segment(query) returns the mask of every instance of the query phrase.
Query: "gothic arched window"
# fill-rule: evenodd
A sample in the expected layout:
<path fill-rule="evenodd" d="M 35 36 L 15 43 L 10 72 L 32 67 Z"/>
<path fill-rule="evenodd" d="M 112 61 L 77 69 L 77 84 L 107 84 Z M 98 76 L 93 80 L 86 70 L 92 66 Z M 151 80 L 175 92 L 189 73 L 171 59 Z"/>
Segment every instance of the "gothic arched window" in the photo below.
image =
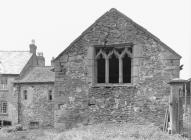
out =
<path fill-rule="evenodd" d="M 95 48 L 96 54 L 95 74 L 96 74 L 97 83 L 131 83 L 131 74 L 132 74 L 131 70 L 132 52 L 132 48 L 131 46 L 119 47 L 120 46 L 114 47 L 105 47 L 101 46 L 103 47 L 97 47 Z"/>

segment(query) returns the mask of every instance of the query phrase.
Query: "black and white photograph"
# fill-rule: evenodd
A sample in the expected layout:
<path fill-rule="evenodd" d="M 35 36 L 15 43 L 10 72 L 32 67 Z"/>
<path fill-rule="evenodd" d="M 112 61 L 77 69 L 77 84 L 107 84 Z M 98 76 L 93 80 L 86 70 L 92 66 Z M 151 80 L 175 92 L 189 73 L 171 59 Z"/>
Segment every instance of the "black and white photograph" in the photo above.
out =
<path fill-rule="evenodd" d="M 191 0 L 185 0 L 73 0 L 0 0 L 0 140 L 191 140 Z"/>

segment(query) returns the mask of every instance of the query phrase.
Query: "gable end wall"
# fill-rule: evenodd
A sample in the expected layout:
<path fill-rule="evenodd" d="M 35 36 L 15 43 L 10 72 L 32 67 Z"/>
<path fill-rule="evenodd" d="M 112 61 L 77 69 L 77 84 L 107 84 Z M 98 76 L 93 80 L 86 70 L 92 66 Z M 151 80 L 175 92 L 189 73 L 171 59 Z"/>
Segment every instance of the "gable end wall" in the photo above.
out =
<path fill-rule="evenodd" d="M 122 16 L 114 11 L 111 11 L 97 21 L 91 29 L 80 37 L 77 41 L 73 43 L 69 50 L 60 56 L 55 62 L 55 109 L 56 107 L 55 116 L 55 126 L 64 125 L 68 128 L 80 123 L 87 124 L 106 121 L 126 121 L 130 120 L 146 122 L 150 122 L 160 126 L 163 122 L 165 110 L 168 106 L 168 97 L 170 90 L 167 83 L 170 79 L 179 77 L 179 72 L 180 58 L 175 55 L 144 32 L 138 29 Z M 135 78 L 131 86 L 104 86 L 96 87 L 93 85 L 94 79 L 93 81 L 94 72 L 92 68 L 94 59 L 88 50 L 91 47 L 95 45 L 103 45 L 106 39 L 108 45 L 126 43 L 130 43 L 134 44 L 133 49 L 134 47 L 133 66 L 132 64 L 133 69 L 132 73 Z M 57 107 L 61 104 L 61 108 Z"/>

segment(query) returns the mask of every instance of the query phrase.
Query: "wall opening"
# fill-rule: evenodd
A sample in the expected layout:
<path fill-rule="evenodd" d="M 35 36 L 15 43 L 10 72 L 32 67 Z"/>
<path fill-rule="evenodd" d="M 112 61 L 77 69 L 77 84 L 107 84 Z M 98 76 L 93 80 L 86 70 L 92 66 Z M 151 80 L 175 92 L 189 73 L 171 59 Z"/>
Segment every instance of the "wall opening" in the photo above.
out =
<path fill-rule="evenodd" d="M 1 120 L 0 121 L 0 127 L 7 126 L 11 126 L 12 124 L 12 122 L 11 121 Z"/>
<path fill-rule="evenodd" d="M 131 59 L 126 53 L 125 56 L 123 58 L 123 83 L 131 83 Z"/>
<path fill-rule="evenodd" d="M 104 46 L 102 47 L 100 46 L 95 48 L 95 56 L 96 60 L 95 67 L 95 72 L 93 76 L 96 75 L 96 79 L 97 83 L 120 83 L 118 84 L 127 83 L 131 83 L 132 79 L 131 78 L 132 71 L 131 73 L 132 65 L 131 67 L 132 62 L 131 62 L 133 50 L 132 51 L 132 46 L 129 46 L 125 44 L 116 44 L 112 45 L 108 45 L 108 47 Z"/>
<path fill-rule="evenodd" d="M 51 101 L 52 101 L 52 90 L 49 90 L 48 93 L 48 100 Z"/>
<path fill-rule="evenodd" d="M 39 128 L 39 122 L 37 122 L 33 121 L 35 122 L 30 122 L 29 125 L 30 130 L 31 129 L 35 129 Z"/>
<path fill-rule="evenodd" d="M 119 61 L 117 57 L 113 54 L 112 54 L 111 58 L 109 60 L 109 83 L 118 83 L 119 81 Z"/>
<path fill-rule="evenodd" d="M 3 121 L 3 126 L 11 126 L 12 125 L 11 121 Z"/>
<path fill-rule="evenodd" d="M 97 60 L 97 82 L 100 83 L 105 83 L 105 60 L 101 54 L 100 56 Z"/>

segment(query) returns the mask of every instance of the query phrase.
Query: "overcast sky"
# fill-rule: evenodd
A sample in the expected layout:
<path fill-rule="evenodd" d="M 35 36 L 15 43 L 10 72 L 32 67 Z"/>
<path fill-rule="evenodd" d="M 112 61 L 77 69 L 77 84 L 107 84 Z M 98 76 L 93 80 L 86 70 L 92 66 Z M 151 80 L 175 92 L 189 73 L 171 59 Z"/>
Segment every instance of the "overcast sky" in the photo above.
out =
<path fill-rule="evenodd" d="M 186 79 L 191 78 L 191 0 L 93 0 L 22 0 L 0 0 L 0 50 L 29 50 L 28 46 L 32 39 L 35 39 L 38 49 L 37 51 L 43 52 L 46 59 L 46 64 L 50 66 L 50 61 L 53 56 L 55 57 L 60 53 L 77 37 L 99 17 L 111 8 L 115 8 L 117 9 L 142 26 L 152 33 L 182 56 L 181 62 L 184 66 L 181 72 L 181 77 Z"/>

